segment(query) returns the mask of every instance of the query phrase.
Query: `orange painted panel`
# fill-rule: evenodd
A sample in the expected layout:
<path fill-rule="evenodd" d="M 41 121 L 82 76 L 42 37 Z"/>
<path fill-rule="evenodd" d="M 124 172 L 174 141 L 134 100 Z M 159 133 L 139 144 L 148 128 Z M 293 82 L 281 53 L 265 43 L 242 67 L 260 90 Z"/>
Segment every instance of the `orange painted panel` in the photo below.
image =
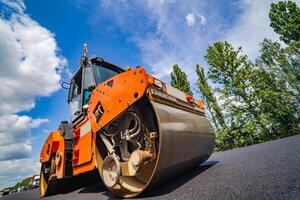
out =
<path fill-rule="evenodd" d="M 74 166 L 77 166 L 85 163 L 91 161 L 92 157 L 92 134 L 91 130 L 90 121 L 88 120 L 87 122 L 83 124 L 78 128 L 74 131 L 74 141 L 75 139 L 73 154 L 73 162 Z"/>
<path fill-rule="evenodd" d="M 86 172 L 92 170 L 96 168 L 95 159 L 95 157 L 93 153 L 92 155 L 92 159 L 91 161 L 84 164 L 78 166 L 74 166 L 73 171 L 73 175 L 78 175 L 78 174 Z M 92 146 L 93 152 L 95 152 L 95 145 Z M 95 141 L 94 138 L 93 141 Z"/>
<path fill-rule="evenodd" d="M 95 166 L 95 161 L 94 157 L 96 156 L 93 156 L 91 161 L 84 164 L 78 166 L 74 166 L 73 171 L 73 175 L 78 175 L 78 174 L 87 172 L 92 170 L 95 169 L 96 165 Z"/>
<path fill-rule="evenodd" d="M 107 124 L 111 121 L 116 118 L 130 106 L 142 97 L 143 97 L 146 91 L 147 85 L 147 76 L 145 70 L 142 68 L 136 68 L 138 69 L 129 70 L 113 77 L 95 88 L 92 93 L 88 110 L 88 115 L 91 121 L 91 125 L 93 132 L 96 132 Z M 102 105 L 104 112 L 98 123 L 94 114 L 94 113 L 100 104 Z"/>
<path fill-rule="evenodd" d="M 40 156 L 40 162 L 42 163 L 50 160 L 53 153 L 54 153 L 58 150 L 59 146 L 64 145 L 64 140 L 62 136 L 61 135 L 60 131 L 51 131 L 51 132 L 48 137 L 41 151 Z"/>
<path fill-rule="evenodd" d="M 58 148 L 56 152 L 59 152 L 61 157 L 60 156 L 60 161 L 56 167 L 56 175 L 58 179 L 64 177 L 65 165 L 65 161 L 64 163 L 65 157 L 65 147 L 64 140 L 62 140 L 59 144 Z M 55 154 L 54 155 L 55 157 Z"/>
<path fill-rule="evenodd" d="M 49 161 L 52 157 L 53 156 L 55 156 L 57 152 L 60 152 L 60 156 L 61 161 L 57 167 L 56 168 L 56 175 L 58 179 L 61 178 L 63 178 L 64 174 L 64 156 L 65 148 L 64 139 L 60 131 L 52 131 L 49 135 L 41 151 L 40 157 L 40 161 L 41 163 Z"/>

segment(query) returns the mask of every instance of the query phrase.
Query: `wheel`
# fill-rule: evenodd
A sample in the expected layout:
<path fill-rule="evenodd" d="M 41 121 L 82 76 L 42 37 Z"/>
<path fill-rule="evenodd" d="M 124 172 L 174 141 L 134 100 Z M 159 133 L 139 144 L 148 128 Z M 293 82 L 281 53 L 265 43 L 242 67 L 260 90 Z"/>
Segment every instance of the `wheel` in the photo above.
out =
<path fill-rule="evenodd" d="M 40 172 L 40 178 L 39 191 L 40 197 L 43 197 L 49 195 L 53 186 L 53 184 L 51 184 L 56 177 L 55 176 L 56 168 L 55 161 L 55 157 L 52 157 L 52 158 L 50 162 L 42 163 L 42 164 Z"/>
<path fill-rule="evenodd" d="M 116 157 L 112 155 L 108 155 L 104 160 L 102 166 L 102 173 L 103 181 L 106 186 L 110 188 L 113 188 L 119 181 L 120 176 L 121 174 L 121 170 L 120 163 Z"/>

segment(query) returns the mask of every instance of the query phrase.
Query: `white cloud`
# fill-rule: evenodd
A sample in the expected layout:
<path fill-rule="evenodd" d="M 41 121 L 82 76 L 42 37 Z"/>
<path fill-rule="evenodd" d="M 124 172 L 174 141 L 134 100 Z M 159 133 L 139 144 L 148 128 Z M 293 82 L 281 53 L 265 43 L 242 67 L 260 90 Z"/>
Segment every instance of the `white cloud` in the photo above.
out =
<path fill-rule="evenodd" d="M 2 146 L 0 146 L 0 150 L 1 152 L 0 157 L 0 161 L 10 160 L 15 159 L 13 160 L 19 159 L 26 158 L 30 157 L 32 151 L 32 147 L 30 143 L 13 143 L 13 144 Z M 27 141 L 26 141 L 24 142 L 29 142 Z"/>
<path fill-rule="evenodd" d="M 206 20 L 205 16 L 202 15 L 197 13 L 198 14 L 194 14 L 190 13 L 185 17 L 186 19 L 186 24 L 190 27 L 195 25 L 197 17 L 198 18 L 200 19 L 198 19 L 201 25 L 205 25 L 206 24 Z"/>
<path fill-rule="evenodd" d="M 237 20 L 233 27 L 226 33 L 223 39 L 229 42 L 235 46 L 233 47 L 237 47 L 241 46 L 246 54 L 253 59 L 258 55 L 259 51 L 259 43 L 265 38 L 269 38 L 275 40 L 279 39 L 278 35 L 276 34 L 270 26 L 270 21 L 268 15 L 271 3 L 278 1 L 274 0 L 254 1 L 250 0 L 242 0 L 238 5 L 242 9 L 243 13 Z"/>
<path fill-rule="evenodd" d="M 99 12 L 108 15 L 115 25 L 119 26 L 120 30 L 131 37 L 127 37 L 140 49 L 142 63 L 136 63 L 147 68 L 155 76 L 169 82 L 170 78 L 170 74 L 173 64 L 179 64 L 187 74 L 193 86 L 196 80 L 195 65 L 199 63 L 205 66 L 203 56 L 208 46 L 222 30 L 222 26 L 218 23 L 220 20 L 220 13 L 206 12 L 216 7 L 204 1 L 198 1 L 194 0 L 184 3 L 172 0 L 167 1 L 153 1 L 149 0 L 142 3 L 139 1 L 114 1 L 114 4 L 109 1 L 101 1 L 99 7 L 95 7 L 92 15 L 90 19 L 91 26 L 96 26 Z M 188 23 L 193 26 L 187 28 Z"/>
<path fill-rule="evenodd" d="M 17 13 L 19 14 L 13 14 L 9 20 L 4 19 L 0 19 L 0 46 L 1 50 L 0 59 L 0 66 L 1 70 L 0 75 L 1 82 L 0 89 L 0 113 L 15 113 L 20 111 L 29 110 L 35 106 L 35 96 L 46 96 L 59 89 L 60 74 L 57 73 L 57 69 L 65 60 L 57 56 L 57 46 L 53 34 L 41 26 L 26 15 Z"/>
<path fill-rule="evenodd" d="M 36 128 L 40 126 L 41 124 L 49 122 L 49 119 L 44 119 L 39 118 L 31 120 L 31 123 L 29 125 L 30 128 Z"/>
<path fill-rule="evenodd" d="M 184 3 L 172 0 L 158 1 L 149 0 L 145 2 L 135 1 L 114 1 L 102 0 L 98 8 L 102 13 L 106 13 L 119 28 L 126 34 L 131 36 L 131 40 L 140 48 L 142 63 L 145 67 L 150 67 L 154 75 L 168 82 L 172 64 L 176 63 L 180 65 L 187 74 L 193 85 L 197 77 L 194 70 L 196 64 L 199 63 L 207 67 L 203 57 L 209 45 L 218 40 L 227 40 L 236 47 L 242 46 L 245 52 L 252 58 L 258 54 L 259 44 L 264 38 L 278 39 L 278 37 L 269 26 L 268 12 L 272 1 L 254 1 L 248 0 L 234 1 L 225 5 L 213 0 L 209 2 L 192 0 Z M 100 11 L 94 11 L 95 14 L 91 17 L 94 26 L 97 21 L 97 13 Z"/>
<path fill-rule="evenodd" d="M 28 158 L 33 156 L 31 129 L 39 127 L 42 124 L 48 122 L 48 119 L 37 118 L 35 119 L 29 116 L 17 114 L 22 111 L 28 111 L 35 106 L 35 99 L 40 96 L 48 96 L 60 88 L 59 82 L 63 73 L 66 69 L 65 66 L 67 63 L 66 59 L 59 55 L 57 45 L 53 33 L 40 25 L 28 16 L 25 12 L 26 7 L 23 1 L 19 0 L 12 1 L 4 0 L 0 0 L 0 5 L 3 12 L 0 16 L 0 78 L 1 82 L 0 87 L 0 176 L 0 189 L 12 183 L 16 178 L 21 179 L 36 172 L 34 167 L 37 161 L 33 158 Z"/>
<path fill-rule="evenodd" d="M 21 0 L 14 0 L 16 1 L 8 0 L 0 0 L 0 2 L 1 2 L 7 5 L 11 8 L 20 13 L 24 13 L 22 12 L 24 11 L 26 7 L 23 1 Z"/>
<path fill-rule="evenodd" d="M 270 26 L 270 21 L 268 15 L 270 9 L 271 3 L 275 3 L 279 0 L 269 0 L 259 1 L 247 0 L 243 0 L 236 5 L 239 6 L 242 11 L 242 15 L 238 17 L 236 22 L 232 28 L 225 32 L 225 35 L 221 39 L 229 42 L 235 46 L 236 48 L 241 46 L 243 48 L 243 52 L 248 55 L 252 59 L 258 56 L 259 52 L 259 44 L 264 38 L 268 38 L 274 40 L 279 40 L 279 36 L 273 30 Z M 297 0 L 296 2 L 300 7 L 300 1 Z"/>
<path fill-rule="evenodd" d="M 38 161 L 33 159 L 19 159 L 17 160 L 13 160 L 1 161 L 0 164 L 0 188 L 2 188 L 15 185 L 16 183 L 22 180 L 26 177 L 31 176 L 34 174 L 38 174 L 39 173 L 40 165 Z"/>
<path fill-rule="evenodd" d="M 190 13 L 184 18 L 186 18 L 186 22 L 189 27 L 192 26 L 196 25 L 195 24 L 195 18 L 194 14 Z"/>
<path fill-rule="evenodd" d="M 32 128 L 36 127 L 43 123 L 49 121 L 45 119 L 33 119 L 27 116 L 19 116 L 15 114 L 10 115 L 6 115 L 0 116 L 0 163 L 10 160 L 16 160 L 24 158 L 28 158 L 32 157 L 32 138 L 30 133 Z"/>
<path fill-rule="evenodd" d="M 258 54 L 259 44 L 264 38 L 276 39 L 278 37 L 269 26 L 268 17 L 268 10 L 272 0 L 262 1 L 241 0 L 222 3 L 216 0 L 208 1 L 202 1 L 192 0 L 184 3 L 174 0 L 164 0 L 158 1 L 152 0 L 142 1 L 131 1 L 121 0 L 117 1 L 105 0 L 100 0 L 98 6 L 88 7 L 93 10 L 89 21 L 92 26 L 96 26 L 99 21 L 99 12 L 103 15 L 107 15 L 113 23 L 113 26 L 117 26 L 122 33 L 139 48 L 142 63 L 136 63 L 152 70 L 148 71 L 167 82 L 170 80 L 169 76 L 173 64 L 177 63 L 185 70 L 192 84 L 196 81 L 197 77 L 194 70 L 195 64 L 199 63 L 206 68 L 208 67 L 203 57 L 209 45 L 218 40 L 229 40 L 235 47 L 239 46 L 243 46 L 245 52 L 249 54 L 252 58 Z M 81 2 L 80 6 L 89 6 L 85 3 Z"/>
<path fill-rule="evenodd" d="M 98 8 L 94 8 L 93 14 L 90 18 L 91 25 L 97 26 L 97 13 L 101 12 L 108 15 L 117 26 L 119 26 L 121 31 L 130 36 L 131 42 L 135 43 L 140 50 L 141 54 L 142 63 L 136 63 L 151 69 L 149 72 L 169 83 L 170 78 L 170 74 L 173 64 L 179 64 L 187 73 L 193 84 L 196 80 L 195 67 L 197 63 L 203 64 L 203 54 L 211 40 L 221 27 L 217 24 L 205 24 L 208 18 L 210 22 L 218 20 L 218 15 L 207 15 L 207 2 L 194 0 L 184 3 L 172 0 L 158 1 L 153 1 L 149 0 L 145 2 L 135 1 L 116 1 L 113 2 L 105 0 L 100 3 Z"/>
<path fill-rule="evenodd" d="M 198 15 L 200 19 L 200 23 L 203 25 L 207 24 L 206 23 L 206 18 L 202 15 Z"/>
<path fill-rule="evenodd" d="M 2 155 L 6 147 L 9 151 L 13 151 L 20 156 L 20 152 L 22 152 L 22 146 L 24 149 L 24 155 L 30 156 L 31 150 L 30 133 L 30 129 L 32 128 L 36 128 L 43 123 L 45 123 L 49 121 L 46 119 L 32 119 L 31 117 L 25 116 L 19 116 L 15 114 L 12 114 L 8 115 L 4 115 L 0 116 L 0 147 L 1 151 L 0 156 L 0 161 L 4 158 L 8 159 L 12 159 L 14 158 L 12 154 L 10 154 L 9 158 L 8 157 L 7 155 Z M 20 144 L 17 148 L 10 148 L 7 146 L 17 145 Z M 30 146 L 30 148 L 27 147 Z"/>

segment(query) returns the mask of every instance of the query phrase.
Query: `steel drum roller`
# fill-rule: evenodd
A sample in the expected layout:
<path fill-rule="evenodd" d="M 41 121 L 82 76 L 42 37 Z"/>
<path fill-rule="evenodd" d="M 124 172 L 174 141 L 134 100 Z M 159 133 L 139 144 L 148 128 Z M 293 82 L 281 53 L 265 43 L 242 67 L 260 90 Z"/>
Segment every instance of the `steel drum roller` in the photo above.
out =
<path fill-rule="evenodd" d="M 139 194 L 148 187 L 153 185 L 179 172 L 189 168 L 194 167 L 207 160 L 213 151 L 215 138 L 212 126 L 206 118 L 205 116 L 177 108 L 159 102 L 151 101 L 152 110 L 153 110 L 157 121 L 159 142 L 158 149 L 158 154 L 155 161 L 142 167 L 137 175 L 132 177 L 128 176 L 121 176 L 119 179 L 119 183 L 112 187 L 108 187 L 113 193 L 120 197 L 131 198 Z M 102 164 L 104 159 L 98 152 L 97 157 L 99 171 L 103 179 L 102 168 Z"/>

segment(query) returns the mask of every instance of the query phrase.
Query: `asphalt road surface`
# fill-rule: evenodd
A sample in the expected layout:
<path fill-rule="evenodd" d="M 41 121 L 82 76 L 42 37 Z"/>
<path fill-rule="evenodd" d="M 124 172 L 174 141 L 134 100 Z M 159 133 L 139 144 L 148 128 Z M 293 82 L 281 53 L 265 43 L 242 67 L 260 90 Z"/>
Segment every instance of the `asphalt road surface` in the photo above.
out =
<path fill-rule="evenodd" d="M 142 194 L 139 198 L 144 199 L 182 199 L 186 200 L 191 199 L 208 199 L 206 200 L 225 199 L 280 199 L 285 200 L 300 199 L 300 135 L 248 147 L 222 152 L 214 153 L 208 161 L 197 168 L 192 169 L 154 187 Z M 100 182 L 94 183 L 86 178 L 84 178 L 80 181 L 83 185 L 87 183 L 91 185 L 87 186 L 81 186 L 72 190 L 67 193 L 51 196 L 43 199 L 50 200 L 60 199 L 69 200 L 113 199 L 114 197 L 104 187 Z M 38 190 L 34 189 L 20 193 L 12 194 L 1 198 L 4 199 L 31 199 L 29 200 L 39 199 L 38 194 Z"/>

